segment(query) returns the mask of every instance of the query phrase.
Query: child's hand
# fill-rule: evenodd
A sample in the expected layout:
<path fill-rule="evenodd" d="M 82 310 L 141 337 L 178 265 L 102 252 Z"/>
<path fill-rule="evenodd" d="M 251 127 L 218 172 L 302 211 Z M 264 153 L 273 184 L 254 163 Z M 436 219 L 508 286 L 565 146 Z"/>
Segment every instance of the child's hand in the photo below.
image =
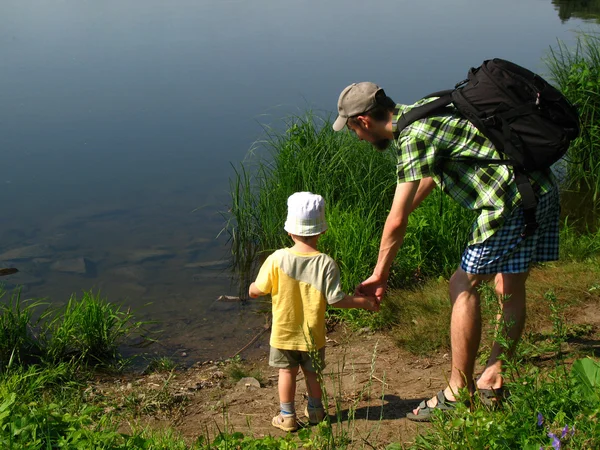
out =
<path fill-rule="evenodd" d="M 375 297 L 364 297 L 365 305 L 364 304 L 364 309 L 365 309 L 376 312 L 380 310 L 380 301 Z"/>

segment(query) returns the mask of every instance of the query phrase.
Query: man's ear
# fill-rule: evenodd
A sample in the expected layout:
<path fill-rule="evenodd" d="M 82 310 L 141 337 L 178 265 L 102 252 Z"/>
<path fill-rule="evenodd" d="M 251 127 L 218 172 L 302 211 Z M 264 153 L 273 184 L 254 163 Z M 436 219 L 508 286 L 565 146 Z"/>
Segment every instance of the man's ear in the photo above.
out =
<path fill-rule="evenodd" d="M 366 115 L 360 115 L 356 117 L 357 121 L 360 123 L 361 127 L 362 127 L 368 130 L 370 125 L 370 118 Z"/>

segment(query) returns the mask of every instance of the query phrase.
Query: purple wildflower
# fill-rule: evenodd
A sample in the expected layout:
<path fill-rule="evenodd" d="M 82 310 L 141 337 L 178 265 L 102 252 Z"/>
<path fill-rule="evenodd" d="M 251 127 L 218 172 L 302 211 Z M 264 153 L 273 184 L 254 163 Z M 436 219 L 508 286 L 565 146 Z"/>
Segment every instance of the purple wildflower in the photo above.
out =
<path fill-rule="evenodd" d="M 561 443 L 559 438 L 553 433 L 549 432 L 548 435 L 552 440 L 552 445 L 553 449 L 558 450 L 560 450 L 561 446 Z"/>
<path fill-rule="evenodd" d="M 540 413 L 538 413 L 538 418 L 537 423 L 538 427 L 541 427 L 544 421 L 544 418 L 542 414 Z"/>
<path fill-rule="evenodd" d="M 569 426 L 567 425 L 566 424 L 562 431 L 561 435 L 561 439 L 564 439 L 567 434 L 568 434 L 569 430 Z"/>

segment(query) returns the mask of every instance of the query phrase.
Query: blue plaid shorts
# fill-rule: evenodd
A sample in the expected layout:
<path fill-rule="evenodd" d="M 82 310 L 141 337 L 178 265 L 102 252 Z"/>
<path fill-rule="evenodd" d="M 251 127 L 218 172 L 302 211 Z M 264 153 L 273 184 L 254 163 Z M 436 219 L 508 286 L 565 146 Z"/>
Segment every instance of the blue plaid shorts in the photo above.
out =
<path fill-rule="evenodd" d="M 505 222 L 500 229 L 484 242 L 468 246 L 463 254 L 460 267 L 466 272 L 473 274 L 522 273 L 529 270 L 531 263 L 559 260 L 559 223 L 560 209 L 558 188 L 539 197 L 536 212 L 536 219 L 539 226 L 533 235 L 526 238 L 521 236 L 525 223 L 522 208 L 517 208 Z"/>

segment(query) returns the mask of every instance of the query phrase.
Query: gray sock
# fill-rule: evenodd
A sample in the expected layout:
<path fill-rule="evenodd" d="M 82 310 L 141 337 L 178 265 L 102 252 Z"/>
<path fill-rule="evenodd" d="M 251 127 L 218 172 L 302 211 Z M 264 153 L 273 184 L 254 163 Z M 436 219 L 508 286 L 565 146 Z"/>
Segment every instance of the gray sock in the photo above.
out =
<path fill-rule="evenodd" d="M 308 407 L 312 409 L 318 409 L 323 407 L 322 401 L 321 398 L 314 398 L 310 396 L 308 396 Z"/>
<path fill-rule="evenodd" d="M 291 416 L 295 415 L 295 407 L 294 402 L 280 402 L 280 407 L 281 415 L 285 417 L 286 416 Z"/>

